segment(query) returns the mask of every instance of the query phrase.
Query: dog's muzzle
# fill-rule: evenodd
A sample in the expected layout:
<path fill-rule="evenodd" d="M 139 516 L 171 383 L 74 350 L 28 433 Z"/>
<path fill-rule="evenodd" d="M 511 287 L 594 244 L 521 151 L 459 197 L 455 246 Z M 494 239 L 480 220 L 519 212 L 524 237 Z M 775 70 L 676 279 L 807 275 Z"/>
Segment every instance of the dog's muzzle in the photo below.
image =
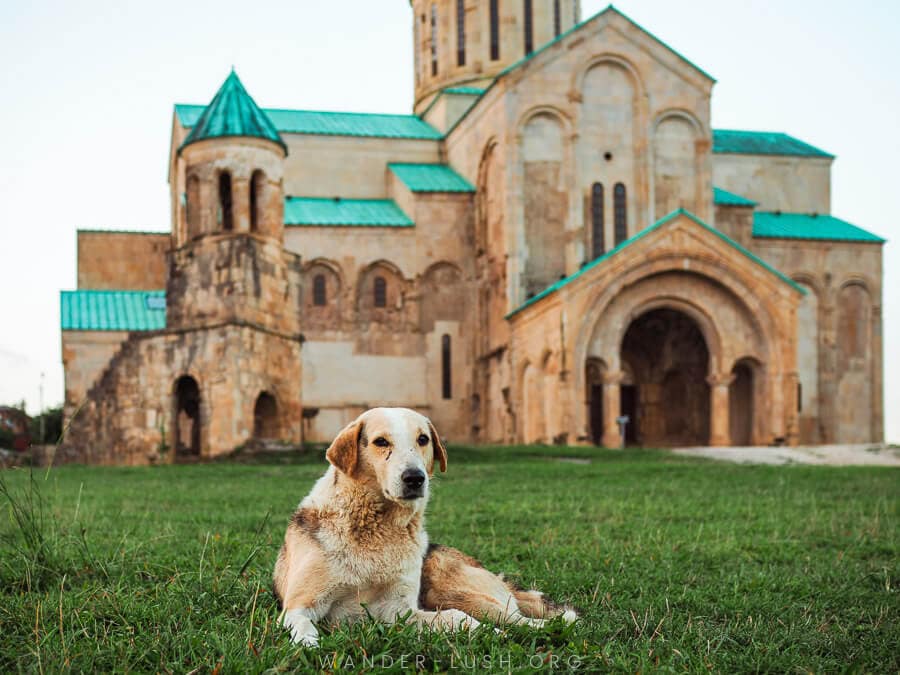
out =
<path fill-rule="evenodd" d="M 401 479 L 403 486 L 403 490 L 402 499 L 416 499 L 424 496 L 424 487 L 426 479 L 425 473 L 419 469 L 406 469 L 401 475 Z"/>

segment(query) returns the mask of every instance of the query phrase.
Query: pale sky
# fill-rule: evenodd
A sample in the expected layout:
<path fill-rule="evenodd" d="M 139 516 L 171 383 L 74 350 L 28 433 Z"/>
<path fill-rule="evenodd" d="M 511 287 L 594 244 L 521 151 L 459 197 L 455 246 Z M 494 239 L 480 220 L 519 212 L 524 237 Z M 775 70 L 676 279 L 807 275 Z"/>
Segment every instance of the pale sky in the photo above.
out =
<path fill-rule="evenodd" d="M 0 404 L 26 399 L 30 412 L 37 411 L 41 373 L 45 372 L 45 404 L 63 401 L 58 291 L 76 288 L 76 228 L 168 230 L 167 157 L 174 102 L 208 103 L 233 64 L 252 96 L 264 107 L 407 113 L 412 105 L 411 11 L 407 0 L 250 1 L 10 1 L 0 3 L 0 258 L 3 311 L 0 317 Z M 838 156 L 833 167 L 832 214 L 885 237 L 884 343 L 886 366 L 886 419 L 888 440 L 900 441 L 900 231 L 895 203 L 900 153 L 900 3 L 896 0 L 790 0 L 778 2 L 716 0 L 623 0 L 615 6 L 719 80 L 713 91 L 712 115 L 714 127 L 786 132 Z M 598 0 L 582 0 L 584 18 L 607 5 Z"/>

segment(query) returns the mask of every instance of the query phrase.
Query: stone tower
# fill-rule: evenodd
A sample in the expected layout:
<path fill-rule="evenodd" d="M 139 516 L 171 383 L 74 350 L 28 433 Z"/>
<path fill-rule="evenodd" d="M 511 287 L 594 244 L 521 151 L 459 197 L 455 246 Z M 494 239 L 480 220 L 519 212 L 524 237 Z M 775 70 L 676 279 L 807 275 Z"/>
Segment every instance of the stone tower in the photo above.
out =
<path fill-rule="evenodd" d="M 298 307 L 289 296 L 297 291 L 288 283 L 288 260 L 283 247 L 283 173 L 287 147 L 270 120 L 249 95 L 233 70 L 179 149 L 185 187 L 182 209 L 178 209 L 174 232 L 174 249 L 170 257 L 167 290 L 167 328 L 172 329 L 193 329 L 238 323 L 289 334 L 299 333 L 297 311 L 285 311 L 285 304 Z"/>
<path fill-rule="evenodd" d="M 470 86 L 483 87 L 505 69 L 572 28 L 580 21 L 580 0 L 411 0 L 413 11 L 413 29 L 415 68 L 415 111 L 419 115 L 437 91 L 454 86 Z"/>

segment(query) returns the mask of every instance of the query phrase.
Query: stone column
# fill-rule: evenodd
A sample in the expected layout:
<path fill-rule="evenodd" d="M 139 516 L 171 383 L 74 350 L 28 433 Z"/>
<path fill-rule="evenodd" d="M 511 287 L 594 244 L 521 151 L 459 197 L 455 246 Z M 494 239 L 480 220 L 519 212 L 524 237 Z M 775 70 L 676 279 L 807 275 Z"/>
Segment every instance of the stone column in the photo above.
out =
<path fill-rule="evenodd" d="M 603 413 L 604 429 L 602 443 L 606 448 L 620 448 L 621 440 L 617 419 L 620 415 L 621 391 L 621 384 L 624 379 L 624 373 L 620 372 L 606 373 L 603 378 Z"/>
<path fill-rule="evenodd" d="M 734 380 L 732 373 L 711 375 L 706 379 L 710 386 L 711 403 L 710 408 L 710 436 L 709 445 L 714 446 L 731 446 L 729 415 L 729 386 Z"/>
<path fill-rule="evenodd" d="M 246 233 L 250 231 L 250 185 L 249 181 L 245 176 L 234 173 L 232 176 L 232 212 L 234 232 L 239 233 Z"/>

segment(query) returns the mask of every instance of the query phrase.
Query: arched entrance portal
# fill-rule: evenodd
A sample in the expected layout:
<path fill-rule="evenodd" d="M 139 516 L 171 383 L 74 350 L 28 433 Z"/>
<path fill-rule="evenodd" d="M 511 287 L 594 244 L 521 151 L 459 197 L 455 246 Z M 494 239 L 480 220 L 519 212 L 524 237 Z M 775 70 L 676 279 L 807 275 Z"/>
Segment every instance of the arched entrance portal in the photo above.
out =
<path fill-rule="evenodd" d="M 705 445 L 709 442 L 710 390 L 707 380 L 710 359 L 708 346 L 698 325 L 684 313 L 670 309 L 654 309 L 632 321 L 621 344 L 621 359 L 626 377 L 621 386 L 621 414 L 630 417 L 628 440 L 646 446 L 668 446 Z"/>
<path fill-rule="evenodd" d="M 257 399 L 254 410 L 254 438 L 258 440 L 276 440 L 279 436 L 277 400 L 267 392 L 262 392 Z"/>
<path fill-rule="evenodd" d="M 183 376 L 176 381 L 174 389 L 175 401 L 175 429 L 174 438 L 176 454 L 183 457 L 199 456 L 201 452 L 201 398 L 199 388 L 195 379 L 189 376 Z"/>

